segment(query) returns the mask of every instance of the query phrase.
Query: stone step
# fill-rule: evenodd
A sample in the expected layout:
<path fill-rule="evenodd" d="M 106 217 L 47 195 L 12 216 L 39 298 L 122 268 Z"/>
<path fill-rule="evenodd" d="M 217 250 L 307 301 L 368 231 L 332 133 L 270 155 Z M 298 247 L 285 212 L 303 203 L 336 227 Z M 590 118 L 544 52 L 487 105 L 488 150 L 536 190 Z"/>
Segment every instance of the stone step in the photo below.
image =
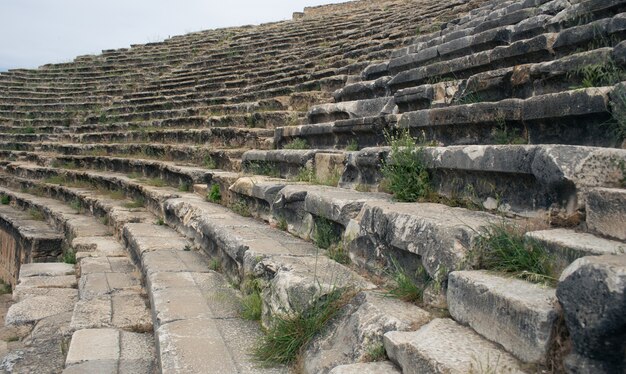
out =
<path fill-rule="evenodd" d="M 626 241 L 626 189 L 622 188 L 597 188 L 589 191 L 586 202 L 587 225 L 590 231 L 622 241 Z M 620 159 L 616 161 L 620 166 L 624 171 L 624 161 Z M 624 187 L 624 178 L 621 179 L 621 187 Z"/>
<path fill-rule="evenodd" d="M 452 373 L 493 372 L 522 373 L 526 372 L 519 361 L 496 345 L 481 337 L 470 329 L 462 326 L 449 319 L 436 319 L 414 332 L 389 332 L 384 335 L 384 345 L 390 359 L 400 367 L 405 374 L 429 373 Z"/>
<path fill-rule="evenodd" d="M 474 146 L 423 147 L 424 163 L 430 173 L 431 188 L 441 195 L 467 199 L 488 209 L 496 209 L 522 215 L 537 215 L 538 211 L 546 210 L 556 203 L 562 210 L 565 218 L 583 209 L 588 191 L 599 186 L 619 186 L 623 172 L 619 165 L 626 160 L 626 154 L 623 150 L 591 147 L 558 145 L 478 145 Z M 244 170 L 271 171 L 284 178 L 295 178 L 304 170 L 309 169 L 318 172 L 317 155 L 329 152 L 329 150 L 281 150 L 267 151 L 257 150 L 246 152 L 242 157 Z M 342 159 L 341 153 L 331 150 L 341 173 L 338 185 L 345 188 L 369 186 L 375 191 L 382 179 L 380 169 L 382 160 L 387 159 L 390 147 L 366 148 L 356 152 L 345 152 Z M 525 186 L 520 195 L 520 184 Z M 593 180 L 590 175 L 598 176 Z M 254 165 L 261 165 L 255 169 Z"/>
<path fill-rule="evenodd" d="M 64 374 L 95 372 L 122 373 L 149 373 L 156 370 L 155 363 L 154 342 L 151 335 L 130 332 L 107 328 L 87 329 L 79 330 L 73 333 L 66 360 Z"/>
<path fill-rule="evenodd" d="M 275 373 L 286 372 L 285 368 L 271 368 L 263 369 L 257 366 L 248 355 L 251 351 L 260 332 L 254 323 L 242 319 L 239 315 L 239 301 L 240 296 L 236 290 L 232 289 L 224 276 L 209 270 L 208 260 L 201 252 L 190 250 L 191 244 L 174 231 L 166 227 L 149 224 L 128 224 L 124 230 L 124 240 L 141 263 L 153 308 L 153 316 L 161 371 L 166 372 L 175 371 L 200 372 L 209 367 L 235 373 Z"/>
<path fill-rule="evenodd" d="M 620 254 L 626 252 L 626 243 L 602 238 L 589 233 L 579 232 L 568 229 L 553 229 L 551 230 L 532 231 L 526 233 L 525 236 L 542 244 L 554 257 L 556 267 L 559 273 L 578 258 L 589 256 L 595 256 L 607 254 Z"/>
<path fill-rule="evenodd" d="M 610 109 L 616 99 L 611 99 L 611 93 L 615 91 L 615 87 L 601 87 L 573 90 L 568 86 L 565 91 L 534 96 L 526 99 L 509 98 L 492 102 L 480 102 L 450 106 L 428 108 L 389 116 L 382 112 L 380 116 L 341 120 L 320 124 L 312 124 L 276 129 L 275 142 L 279 147 L 298 139 L 305 140 L 309 148 L 344 148 L 353 143 L 360 148 L 385 144 L 384 132 L 407 130 L 422 142 L 445 146 L 475 144 L 566 144 L 611 147 L 621 146 L 621 140 L 615 137 L 610 127 L 602 124 L 611 119 Z M 441 85 L 450 86 L 450 81 Z M 452 93 L 449 100 L 455 98 Z M 566 132 L 572 136 L 563 136 Z"/>
<path fill-rule="evenodd" d="M 0 207 L 0 226 L 3 236 L 3 253 L 0 266 L 0 276 L 5 283 L 15 285 L 18 279 L 22 265 L 37 262 L 56 261 L 62 252 L 62 243 L 64 236 L 45 222 L 41 218 L 36 212 L 26 212 L 10 207 L 11 200 L 9 196 L 2 195 L 5 200 Z"/>
<path fill-rule="evenodd" d="M 448 280 L 447 299 L 450 314 L 455 321 L 468 326 L 484 337 L 503 346 L 506 350 L 523 362 L 545 364 L 554 338 L 554 333 L 559 314 L 555 293 L 555 289 L 541 286 L 510 277 L 494 274 L 484 271 L 456 271 L 449 274 Z"/>

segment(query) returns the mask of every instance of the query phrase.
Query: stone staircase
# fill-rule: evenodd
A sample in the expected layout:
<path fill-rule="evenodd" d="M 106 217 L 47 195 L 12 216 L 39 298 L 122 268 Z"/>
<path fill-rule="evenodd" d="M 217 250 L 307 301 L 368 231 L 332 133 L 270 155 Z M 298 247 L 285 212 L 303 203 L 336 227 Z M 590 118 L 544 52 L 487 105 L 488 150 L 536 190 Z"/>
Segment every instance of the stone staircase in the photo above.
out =
<path fill-rule="evenodd" d="M 28 248 L 2 254 L 2 276 L 16 283 L 6 324 L 29 326 L 30 350 L 6 354 L 0 367 L 9 372 L 230 373 L 484 373 L 524 372 L 614 373 L 624 371 L 624 277 L 626 266 L 626 134 L 623 113 L 626 109 L 625 2 L 580 0 L 474 1 L 393 0 L 373 3 L 361 1 L 304 10 L 292 20 L 257 26 L 204 31 L 30 70 L 15 70 L 0 74 L 0 233 Z M 514 274 L 484 265 L 480 244 L 498 227 L 514 230 L 525 251 L 545 250 L 551 274 Z M 311 317 L 321 305 L 337 307 L 293 357 L 267 365 L 258 350 L 281 322 Z M 391 193 L 385 169 L 405 149 L 417 154 L 428 178 L 428 194 L 403 202 Z M 394 298 L 399 283 L 412 286 L 413 298 Z M 258 304 L 252 321 L 244 309 L 252 297 Z M 76 265 L 34 262 L 59 260 L 76 257 Z"/>

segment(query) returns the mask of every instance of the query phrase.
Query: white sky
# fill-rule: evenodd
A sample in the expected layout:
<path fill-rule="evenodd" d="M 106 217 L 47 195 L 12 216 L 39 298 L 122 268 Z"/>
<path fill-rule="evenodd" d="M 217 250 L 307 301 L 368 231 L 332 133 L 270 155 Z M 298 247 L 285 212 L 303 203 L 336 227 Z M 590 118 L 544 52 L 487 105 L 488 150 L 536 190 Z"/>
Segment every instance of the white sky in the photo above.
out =
<path fill-rule="evenodd" d="M 168 37 L 206 29 L 253 24 L 289 19 L 294 11 L 302 11 L 304 7 L 325 4 L 342 2 L 347 0 L 205 0 L 27 0 L 0 0 L 0 72 L 12 68 L 33 68 L 43 64 L 69 61 L 79 55 L 100 53 L 101 50 L 127 47 L 131 44 L 138 44 L 163 40 Z"/>

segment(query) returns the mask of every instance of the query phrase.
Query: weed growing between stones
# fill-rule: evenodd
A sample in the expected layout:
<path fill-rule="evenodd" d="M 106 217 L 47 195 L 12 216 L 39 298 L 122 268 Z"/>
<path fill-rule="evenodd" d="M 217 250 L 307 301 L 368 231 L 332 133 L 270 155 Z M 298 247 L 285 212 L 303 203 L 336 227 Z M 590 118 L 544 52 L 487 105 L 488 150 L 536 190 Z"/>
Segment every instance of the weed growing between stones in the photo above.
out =
<path fill-rule="evenodd" d="M 241 288 L 244 295 L 241 301 L 241 314 L 242 318 L 249 320 L 257 321 L 261 319 L 262 309 L 261 286 L 257 279 L 248 279 L 242 283 Z"/>
<path fill-rule="evenodd" d="M 5 281 L 0 280 L 0 295 L 6 294 L 10 294 L 12 291 L 11 285 L 4 282 Z M 9 341 L 11 340 L 6 340 Z M 15 341 L 14 339 L 13 341 Z"/>
<path fill-rule="evenodd" d="M 554 284 L 557 280 L 554 274 L 553 260 L 544 246 L 536 240 L 529 238 L 525 238 L 523 232 L 517 227 L 503 223 L 490 225 L 476 240 L 474 244 L 474 249 L 479 268 L 512 274 L 522 279 L 535 283 Z"/>
<path fill-rule="evenodd" d="M 368 362 L 372 362 L 383 361 L 387 359 L 387 355 L 384 346 L 381 342 L 373 343 L 367 347 L 363 361 Z"/>
<path fill-rule="evenodd" d="M 163 219 L 162 218 L 158 218 L 155 222 L 155 225 L 161 226 L 165 225 L 165 223 Z"/>
<path fill-rule="evenodd" d="M 278 220 L 277 227 L 278 229 L 282 231 L 287 231 L 288 229 L 288 224 L 285 218 L 283 217 L 282 217 Z"/>
<path fill-rule="evenodd" d="M 63 262 L 69 264 L 76 264 L 76 253 L 71 249 L 66 249 L 63 253 Z"/>
<path fill-rule="evenodd" d="M 385 184 L 396 200 L 406 202 L 414 202 L 428 195 L 431 189 L 430 184 L 430 178 L 424 163 L 423 148 L 416 146 L 416 139 L 410 136 L 409 131 L 405 130 L 397 136 L 389 133 L 385 134 L 385 138 L 391 147 L 390 155 L 383 161 L 381 169 L 384 179 Z"/>
<path fill-rule="evenodd" d="M 353 139 L 346 147 L 345 151 L 358 151 L 358 143 L 356 139 Z"/>
<path fill-rule="evenodd" d="M 340 242 L 330 246 L 327 251 L 327 256 L 331 259 L 341 264 L 348 265 L 351 261 L 348 252 L 343 248 L 343 244 Z"/>
<path fill-rule="evenodd" d="M 251 161 L 247 166 L 249 173 L 256 175 L 264 175 L 272 177 L 280 177 L 280 173 L 277 167 L 269 163 L 264 162 L 260 161 Z"/>
<path fill-rule="evenodd" d="M 587 65 L 568 73 L 566 78 L 570 80 L 576 79 L 581 81 L 580 86 L 573 88 L 584 88 L 610 86 L 614 85 L 626 79 L 626 71 L 620 67 L 611 59 L 601 64 L 593 64 Z"/>
<path fill-rule="evenodd" d="M 492 132 L 495 145 L 496 144 L 526 144 L 529 142 L 520 134 L 520 130 L 516 128 L 509 128 L 504 118 L 502 116 L 496 120 L 496 125 Z"/>
<path fill-rule="evenodd" d="M 289 364 L 294 362 L 301 351 L 327 324 L 341 309 L 349 298 L 349 293 L 344 290 L 336 289 L 314 302 L 312 306 L 304 311 L 274 318 L 272 325 L 261 339 L 254 352 L 255 358 L 265 364 Z"/>
<path fill-rule="evenodd" d="M 221 187 L 217 184 L 213 184 L 207 196 L 207 200 L 211 202 L 217 203 L 221 202 L 222 198 L 220 188 Z"/>
<path fill-rule="evenodd" d="M 394 283 L 394 287 L 387 292 L 388 296 L 394 297 L 407 302 L 420 303 L 423 301 L 424 290 L 426 287 L 432 280 L 428 275 L 425 270 L 422 269 L 416 272 L 415 277 L 412 277 L 396 260 L 392 258 L 391 263 L 392 268 L 390 274 L 389 274 Z M 420 282 L 415 281 L 419 278 Z"/>
<path fill-rule="evenodd" d="M 300 168 L 298 173 L 293 179 L 299 182 L 305 182 L 318 185 L 322 185 L 334 187 L 338 185 L 341 175 L 339 171 L 335 170 L 329 175 L 325 178 L 318 177 L 315 171 L 312 167 L 305 167 Z"/>
<path fill-rule="evenodd" d="M 233 202 L 230 207 L 232 211 L 244 217 L 251 217 L 252 215 L 250 211 L 250 209 L 245 201 L 241 200 L 238 201 L 234 202 Z"/>
<path fill-rule="evenodd" d="M 136 199 L 135 199 L 131 202 L 130 202 L 123 204 L 124 207 L 130 209 L 139 208 L 144 207 L 145 203 L 144 199 L 141 197 Z"/>
<path fill-rule="evenodd" d="M 217 168 L 217 164 L 213 158 L 209 155 L 206 155 L 203 160 L 203 165 L 208 169 L 215 169 Z"/>
<path fill-rule="evenodd" d="M 7 195 L 2 194 L 1 196 L 0 194 L 0 203 L 3 205 L 8 205 L 10 202 L 10 197 Z"/>
<path fill-rule="evenodd" d="M 330 247 L 339 243 L 340 238 L 338 234 L 334 231 L 333 223 L 329 220 L 320 216 L 315 219 L 315 225 L 314 242 L 319 248 L 326 249 L 330 248 Z"/>
<path fill-rule="evenodd" d="M 30 208 L 32 209 L 29 209 L 29 214 L 32 220 L 43 221 L 45 217 L 44 216 L 42 212 L 34 208 Z"/>
<path fill-rule="evenodd" d="M 283 149 L 292 150 L 301 150 L 308 149 L 309 147 L 306 141 L 306 140 L 297 138 L 299 139 L 295 139 L 288 143 L 283 146 Z"/>
<path fill-rule="evenodd" d="M 214 271 L 218 272 L 222 270 L 222 265 L 220 260 L 216 258 L 214 258 L 209 261 L 209 268 Z"/>
<path fill-rule="evenodd" d="M 623 86 L 619 86 L 611 93 L 611 108 L 612 120 L 608 121 L 606 124 L 610 132 L 620 140 L 626 139 L 626 88 Z"/>
<path fill-rule="evenodd" d="M 75 199 L 70 202 L 70 207 L 76 211 L 77 213 L 81 213 L 83 212 L 83 208 L 81 203 L 80 200 L 76 199 Z"/>
<path fill-rule="evenodd" d="M 180 182 L 178 187 L 178 191 L 183 192 L 190 192 L 191 190 L 191 184 L 187 182 Z"/>

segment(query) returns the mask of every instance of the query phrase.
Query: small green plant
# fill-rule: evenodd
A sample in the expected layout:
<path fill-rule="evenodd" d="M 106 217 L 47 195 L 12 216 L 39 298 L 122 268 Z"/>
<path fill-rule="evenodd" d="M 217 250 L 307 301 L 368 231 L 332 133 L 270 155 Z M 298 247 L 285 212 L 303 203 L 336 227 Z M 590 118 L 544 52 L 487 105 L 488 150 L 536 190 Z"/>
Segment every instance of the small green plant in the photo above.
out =
<path fill-rule="evenodd" d="M 63 262 L 69 264 L 76 264 L 76 253 L 71 249 L 66 249 L 63 253 Z"/>
<path fill-rule="evenodd" d="M 495 144 L 527 144 L 528 142 L 520 133 L 521 131 L 516 128 L 509 128 L 509 127 L 503 117 L 499 117 L 496 121 L 496 125 L 493 130 L 493 136 Z"/>
<path fill-rule="evenodd" d="M 42 221 L 45 219 L 44 215 L 41 211 L 34 208 L 30 208 L 32 209 L 29 209 L 29 214 L 30 216 L 33 220 Z"/>
<path fill-rule="evenodd" d="M 132 202 L 128 202 L 122 205 L 126 208 L 131 209 L 144 207 L 145 203 L 145 200 L 141 197 L 136 199 L 135 198 Z"/>
<path fill-rule="evenodd" d="M 157 187 L 163 187 L 167 184 L 160 178 L 149 178 L 144 181 L 144 183 L 150 186 Z"/>
<path fill-rule="evenodd" d="M 8 205 L 10 202 L 10 197 L 7 195 L 4 194 L 0 195 L 0 203 L 3 205 Z"/>
<path fill-rule="evenodd" d="M 241 200 L 232 203 L 230 207 L 232 211 L 244 217 L 251 217 L 252 215 L 250 211 L 250 209 L 248 205 L 245 201 Z"/>
<path fill-rule="evenodd" d="M 222 270 L 222 264 L 220 260 L 216 258 L 212 258 L 209 262 L 209 268 L 214 271 L 218 272 Z"/>
<path fill-rule="evenodd" d="M 295 139 L 288 143 L 283 146 L 283 149 L 292 150 L 301 150 L 308 149 L 309 147 L 305 139 L 297 138 L 299 139 Z"/>
<path fill-rule="evenodd" d="M 586 65 L 567 74 L 567 80 L 580 80 L 580 86 L 574 88 L 584 88 L 608 86 L 614 85 L 626 79 L 626 71 L 620 67 L 611 59 L 610 59 L 605 62 L 597 64 Z"/>
<path fill-rule="evenodd" d="M 276 166 L 270 163 L 259 161 L 253 161 L 248 163 L 247 168 L 248 172 L 255 175 L 264 175 L 272 177 L 280 177 L 280 172 Z"/>
<path fill-rule="evenodd" d="M 340 242 L 332 245 L 328 248 L 327 252 L 327 256 L 331 259 L 341 264 L 348 265 L 351 261 L 349 255 L 345 249 L 343 248 L 343 244 Z"/>
<path fill-rule="evenodd" d="M 155 222 L 155 224 L 159 226 L 163 226 L 165 223 L 163 219 L 162 218 L 158 218 Z"/>
<path fill-rule="evenodd" d="M 183 251 L 187 251 L 187 252 L 192 250 L 192 246 L 188 244 L 184 246 Z"/>
<path fill-rule="evenodd" d="M 392 258 L 391 263 L 392 268 L 390 274 L 395 286 L 387 292 L 388 296 L 394 297 L 408 302 L 421 303 L 423 299 L 424 290 L 428 284 L 433 281 L 423 268 L 421 268 L 415 272 L 415 276 L 411 276 L 396 260 Z"/>
<path fill-rule="evenodd" d="M 211 155 L 206 155 L 204 158 L 203 162 L 204 166 L 208 169 L 215 169 L 217 168 L 217 164 Z"/>
<path fill-rule="evenodd" d="M 271 326 L 258 344 L 254 352 L 254 357 L 262 363 L 273 364 L 271 363 L 289 364 L 295 361 L 302 348 L 308 344 L 314 336 L 320 332 L 345 304 L 345 291 L 335 290 L 315 301 L 311 307 L 304 311 L 292 313 L 291 315 L 275 317 Z"/>
<path fill-rule="evenodd" d="M 387 356 L 384 346 L 381 342 L 377 342 L 368 346 L 365 353 L 364 360 L 366 362 L 373 362 L 382 361 L 386 360 Z"/>
<path fill-rule="evenodd" d="M 288 224 L 286 219 L 282 217 L 278 220 L 277 227 L 278 229 L 282 231 L 287 231 L 288 229 Z"/>
<path fill-rule="evenodd" d="M 311 167 L 302 167 L 297 174 L 294 179 L 299 182 L 306 182 L 311 183 L 315 181 L 316 179 L 315 170 Z"/>
<path fill-rule="evenodd" d="M 178 191 L 183 192 L 187 192 L 191 191 L 191 184 L 187 182 L 180 182 L 178 187 Z"/>
<path fill-rule="evenodd" d="M 482 234 L 475 240 L 474 249 L 478 264 L 480 268 L 512 274 L 518 277 L 532 282 L 553 284 L 557 281 L 554 272 L 553 258 L 539 241 L 529 238 L 525 238 L 523 232 L 518 227 L 502 223 L 489 225 Z"/>
<path fill-rule="evenodd" d="M 482 101 L 484 101 L 483 100 L 479 94 L 475 92 L 471 91 L 465 93 L 459 97 L 454 99 L 453 101 L 458 104 L 460 105 L 464 105 L 478 103 Z"/>
<path fill-rule="evenodd" d="M 241 288 L 244 295 L 241 301 L 241 317 L 248 320 L 260 320 L 262 312 L 262 308 L 261 287 L 259 281 L 256 279 L 248 279 L 242 283 Z"/>
<path fill-rule="evenodd" d="M 352 139 L 348 145 L 346 147 L 346 151 L 356 151 L 359 149 L 357 140 L 356 139 Z"/>
<path fill-rule="evenodd" d="M 212 184 L 211 188 L 207 197 L 209 201 L 216 203 L 219 203 L 222 199 L 220 187 L 218 184 Z"/>
<path fill-rule="evenodd" d="M 5 281 L 0 280 L 0 295 L 6 294 L 10 294 L 12 291 L 11 285 L 4 282 Z"/>
<path fill-rule="evenodd" d="M 320 216 L 315 219 L 315 228 L 314 241 L 317 247 L 324 249 L 327 249 L 334 245 L 338 243 L 340 239 L 334 228 L 333 223 L 329 220 Z"/>
<path fill-rule="evenodd" d="M 82 213 L 83 209 L 83 207 L 81 201 L 77 199 L 75 199 L 71 201 L 69 205 L 73 209 L 78 213 Z"/>
<path fill-rule="evenodd" d="M 414 202 L 426 196 L 431 191 L 430 182 L 430 178 L 424 162 L 424 150 L 416 145 L 416 140 L 410 136 L 409 131 L 405 130 L 399 136 L 395 136 L 388 133 L 385 136 L 388 142 L 391 146 L 391 150 L 387 159 L 383 161 L 381 169 L 385 184 L 396 200 L 407 202 Z"/>

